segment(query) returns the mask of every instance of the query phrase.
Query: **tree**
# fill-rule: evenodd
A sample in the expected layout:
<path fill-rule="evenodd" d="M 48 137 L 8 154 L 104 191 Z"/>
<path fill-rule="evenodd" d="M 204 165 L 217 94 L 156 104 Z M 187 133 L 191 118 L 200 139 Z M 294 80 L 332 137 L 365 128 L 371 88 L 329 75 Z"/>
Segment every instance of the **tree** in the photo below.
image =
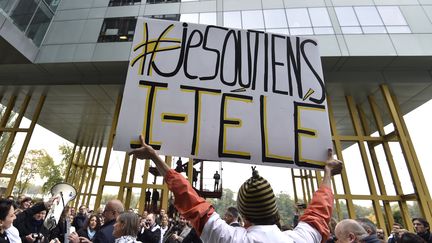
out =
<path fill-rule="evenodd" d="M 63 163 L 56 165 L 52 157 L 44 150 L 31 150 L 26 153 L 25 159 L 24 159 L 18 175 L 16 185 L 15 184 L 16 189 L 15 193 L 18 195 L 22 194 L 29 188 L 30 182 L 38 176 L 41 178 L 46 180 L 42 187 L 42 192 L 45 193 L 47 192 L 56 184 L 63 181 L 64 172 L 64 168 Z"/>
<path fill-rule="evenodd" d="M 210 199 L 208 200 L 214 207 L 216 211 L 219 215 L 224 215 L 226 209 L 231 206 L 236 206 L 236 201 L 232 198 L 234 198 L 234 194 L 233 191 L 227 188 L 224 188 L 223 190 L 222 197 L 219 199 Z"/>
<path fill-rule="evenodd" d="M 280 193 L 280 194 L 276 196 L 276 201 L 278 208 L 281 220 L 281 225 L 292 225 L 293 223 L 295 204 L 294 202 L 289 195 L 284 193 Z"/>

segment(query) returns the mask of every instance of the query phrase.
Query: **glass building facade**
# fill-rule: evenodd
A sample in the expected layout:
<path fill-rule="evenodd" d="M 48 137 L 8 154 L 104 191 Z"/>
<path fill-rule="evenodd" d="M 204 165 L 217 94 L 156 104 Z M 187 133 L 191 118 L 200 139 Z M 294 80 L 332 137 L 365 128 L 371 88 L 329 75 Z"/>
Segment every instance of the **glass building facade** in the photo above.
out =
<path fill-rule="evenodd" d="M 60 2 L 60 0 L 2 0 L 0 3 L 0 11 L 6 16 L 29 38 L 33 41 L 35 45 L 40 46 L 44 37 L 53 18 L 55 10 Z"/>

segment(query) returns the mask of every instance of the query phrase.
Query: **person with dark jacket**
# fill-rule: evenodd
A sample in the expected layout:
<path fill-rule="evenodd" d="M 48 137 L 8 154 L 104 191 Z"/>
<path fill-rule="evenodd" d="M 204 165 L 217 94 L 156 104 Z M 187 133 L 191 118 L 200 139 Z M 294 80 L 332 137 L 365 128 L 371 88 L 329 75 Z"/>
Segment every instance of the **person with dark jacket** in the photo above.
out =
<path fill-rule="evenodd" d="M 57 224 L 55 228 L 51 231 L 52 238 L 57 238 L 60 243 L 62 243 L 66 242 L 66 237 L 68 236 L 70 227 L 71 226 L 70 213 L 70 208 L 69 206 L 65 206 Z"/>
<path fill-rule="evenodd" d="M 41 202 L 37 203 L 31 207 L 16 215 L 16 219 L 14 222 L 14 226 L 18 229 L 22 242 L 25 243 L 29 242 L 30 243 L 49 242 L 51 239 L 50 231 L 43 225 L 47 210 L 51 207 L 56 197 L 55 197 L 46 202 Z"/>
<path fill-rule="evenodd" d="M 86 206 L 83 205 L 79 207 L 79 211 L 77 215 L 74 218 L 73 223 L 72 221 L 72 226 L 74 226 L 76 230 L 77 231 L 83 228 L 84 228 L 84 224 L 85 224 L 88 218 L 87 215 L 87 210 Z"/>
<path fill-rule="evenodd" d="M 375 224 L 370 220 L 366 218 L 359 218 L 355 220 L 366 230 L 366 232 L 370 235 L 362 240 L 365 243 L 381 243 L 381 241 L 382 240 L 378 239 L 377 232 L 377 228 Z"/>
<path fill-rule="evenodd" d="M 187 236 L 183 239 L 182 243 L 203 243 L 203 242 L 198 235 L 195 229 L 192 226 L 191 230 Z M 235 227 L 234 225 L 233 227 Z"/>
<path fill-rule="evenodd" d="M 98 232 L 100 230 L 101 226 L 101 221 L 99 217 L 93 213 L 86 222 L 84 226 L 84 227 L 77 231 L 78 236 L 79 236 L 81 241 L 84 240 L 83 238 L 87 239 L 91 241 L 95 238 L 96 232 Z"/>
<path fill-rule="evenodd" d="M 113 235 L 114 225 L 116 221 L 116 219 L 120 214 L 124 212 L 124 207 L 121 201 L 117 200 L 110 200 L 106 205 L 104 210 L 103 213 L 104 220 L 104 224 L 100 229 L 95 235 L 94 238 L 93 243 L 113 243 L 115 242 L 115 238 Z"/>
<path fill-rule="evenodd" d="M 137 240 L 142 242 L 151 243 L 159 243 L 161 239 L 162 235 L 161 231 L 160 226 L 156 224 L 154 214 L 149 214 L 147 217 L 145 222 L 141 229 L 138 233 Z"/>
<path fill-rule="evenodd" d="M 428 243 L 432 243 L 432 236 L 430 232 L 430 227 L 429 223 L 426 219 L 422 218 L 415 218 L 412 220 L 415 231 L 417 234 L 419 236 Z"/>

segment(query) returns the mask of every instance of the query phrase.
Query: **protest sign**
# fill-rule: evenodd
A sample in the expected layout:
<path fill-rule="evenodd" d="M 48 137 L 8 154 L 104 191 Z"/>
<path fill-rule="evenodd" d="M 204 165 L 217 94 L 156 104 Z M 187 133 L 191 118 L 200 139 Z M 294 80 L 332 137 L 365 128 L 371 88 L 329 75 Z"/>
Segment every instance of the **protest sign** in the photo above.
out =
<path fill-rule="evenodd" d="M 139 145 L 138 135 L 142 134 L 147 144 L 152 146 L 162 154 L 219 161 L 230 161 L 289 167 L 300 167 L 317 168 L 322 167 L 327 155 L 327 148 L 332 147 L 326 103 L 326 95 L 317 43 L 314 39 L 287 36 L 251 30 L 239 30 L 217 26 L 192 24 L 143 18 L 139 17 L 132 47 L 128 72 L 116 135 L 115 149 L 127 151 Z"/>

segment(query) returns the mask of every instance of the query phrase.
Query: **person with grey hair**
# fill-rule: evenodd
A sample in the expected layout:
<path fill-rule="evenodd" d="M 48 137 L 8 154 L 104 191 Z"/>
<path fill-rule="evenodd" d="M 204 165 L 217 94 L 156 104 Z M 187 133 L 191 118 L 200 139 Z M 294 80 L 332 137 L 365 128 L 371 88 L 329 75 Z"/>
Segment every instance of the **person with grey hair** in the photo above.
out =
<path fill-rule="evenodd" d="M 145 223 L 141 225 L 141 229 L 138 234 L 138 238 L 137 239 L 143 242 L 150 243 L 160 243 L 161 241 L 162 235 L 161 231 L 160 226 L 156 224 L 155 219 L 155 215 L 151 213 L 152 214 L 148 214 L 145 220 Z"/>
<path fill-rule="evenodd" d="M 93 243 L 114 243 L 115 239 L 113 235 L 114 225 L 117 217 L 124 212 L 124 207 L 122 202 L 118 200 L 111 200 L 109 201 L 108 201 L 102 214 L 104 218 L 104 223 L 94 237 L 95 237 Z"/>
<path fill-rule="evenodd" d="M 132 212 L 125 212 L 121 214 L 120 214 L 117 218 L 113 228 L 113 235 L 115 238 L 115 243 L 134 243 L 141 242 L 136 240 L 137 235 L 138 231 L 139 220 L 138 215 Z"/>
<path fill-rule="evenodd" d="M 341 221 L 337 224 L 335 229 L 335 233 L 337 240 L 338 243 L 360 243 L 364 242 L 363 240 L 369 236 L 369 235 L 366 231 L 357 221 L 350 219 L 346 219 Z"/>
<path fill-rule="evenodd" d="M 381 243 L 381 241 L 382 240 L 378 239 L 377 232 L 377 228 L 375 224 L 370 220 L 366 218 L 359 218 L 355 220 L 366 230 L 366 232 L 370 235 L 362 240 L 364 241 L 362 242 L 369 243 Z"/>
<path fill-rule="evenodd" d="M 239 227 L 241 226 L 239 222 L 239 213 L 236 207 L 228 207 L 224 215 L 224 218 L 225 222 L 231 226 L 235 227 Z"/>

